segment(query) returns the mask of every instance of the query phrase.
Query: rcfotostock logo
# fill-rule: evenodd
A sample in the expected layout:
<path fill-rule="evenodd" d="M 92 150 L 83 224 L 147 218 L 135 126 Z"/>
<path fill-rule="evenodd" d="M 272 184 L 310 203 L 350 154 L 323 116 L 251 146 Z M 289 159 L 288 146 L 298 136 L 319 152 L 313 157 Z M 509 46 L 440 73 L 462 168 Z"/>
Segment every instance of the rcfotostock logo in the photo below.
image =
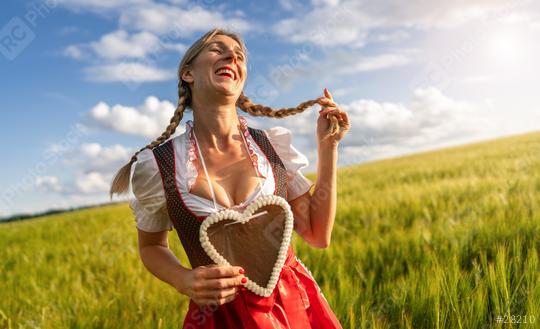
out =
<path fill-rule="evenodd" d="M 49 0 L 42 3 L 36 4 L 30 7 L 28 11 L 22 16 L 16 16 L 14 17 L 4 25 L 0 31 L 0 52 L 7 60 L 14 60 L 34 39 L 36 35 L 32 29 L 37 27 L 37 23 L 40 19 L 45 18 L 56 5 L 55 0 Z"/>
<path fill-rule="evenodd" d="M 274 218 L 263 230 L 263 235 L 267 241 L 267 243 L 278 248 L 281 244 L 283 239 L 283 226 L 286 219 L 284 215 L 279 215 Z"/>
<path fill-rule="evenodd" d="M 0 33 L 0 52 L 7 60 L 14 60 L 32 41 L 35 37 L 34 33 L 26 23 L 19 17 L 14 17 L 3 27 Z"/>

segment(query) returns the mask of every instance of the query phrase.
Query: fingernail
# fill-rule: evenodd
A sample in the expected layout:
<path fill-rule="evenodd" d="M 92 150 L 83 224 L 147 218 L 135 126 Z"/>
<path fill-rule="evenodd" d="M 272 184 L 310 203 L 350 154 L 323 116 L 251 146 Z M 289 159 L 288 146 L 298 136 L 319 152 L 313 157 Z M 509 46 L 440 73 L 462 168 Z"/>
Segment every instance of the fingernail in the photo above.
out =
<path fill-rule="evenodd" d="M 240 274 L 244 274 L 245 272 L 243 268 L 240 268 L 239 271 Z"/>
<path fill-rule="evenodd" d="M 243 277 L 245 278 L 242 278 L 241 282 L 244 283 L 248 282 L 247 281 L 247 278 Z"/>

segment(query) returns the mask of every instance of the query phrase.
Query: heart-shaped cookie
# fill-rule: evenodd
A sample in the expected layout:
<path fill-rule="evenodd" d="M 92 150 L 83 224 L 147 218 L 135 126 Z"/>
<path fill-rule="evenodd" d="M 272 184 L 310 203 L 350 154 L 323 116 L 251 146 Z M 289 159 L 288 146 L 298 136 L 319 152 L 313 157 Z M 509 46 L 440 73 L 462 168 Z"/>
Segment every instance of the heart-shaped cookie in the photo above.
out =
<path fill-rule="evenodd" d="M 274 289 L 285 261 L 286 255 L 290 244 L 293 227 L 293 215 L 289 203 L 283 198 L 276 195 L 266 195 L 257 198 L 241 212 L 230 209 L 226 209 L 212 213 L 200 225 L 200 241 L 203 248 L 210 258 L 219 265 L 240 266 L 244 268 L 247 280 L 245 287 L 256 294 L 267 298 Z"/>

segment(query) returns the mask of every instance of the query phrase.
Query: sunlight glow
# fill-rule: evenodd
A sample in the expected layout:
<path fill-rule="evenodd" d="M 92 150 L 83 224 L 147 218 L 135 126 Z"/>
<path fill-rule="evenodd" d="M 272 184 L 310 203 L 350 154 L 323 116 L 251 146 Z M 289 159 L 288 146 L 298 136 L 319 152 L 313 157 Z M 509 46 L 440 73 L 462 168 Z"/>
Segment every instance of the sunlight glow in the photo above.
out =
<path fill-rule="evenodd" d="M 497 31 L 493 33 L 488 40 L 487 49 L 489 56 L 495 63 L 495 65 L 502 65 L 506 66 L 523 65 L 523 61 L 527 59 L 530 53 L 533 40 L 527 40 L 527 32 L 520 32 L 513 30 L 503 30 L 501 31 Z"/>

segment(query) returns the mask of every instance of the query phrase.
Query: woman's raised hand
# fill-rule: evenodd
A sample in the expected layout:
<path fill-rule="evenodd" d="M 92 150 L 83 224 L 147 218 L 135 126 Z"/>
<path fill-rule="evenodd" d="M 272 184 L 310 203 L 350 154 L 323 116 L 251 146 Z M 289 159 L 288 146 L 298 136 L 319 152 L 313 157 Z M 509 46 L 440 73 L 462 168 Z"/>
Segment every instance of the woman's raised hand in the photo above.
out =
<path fill-rule="evenodd" d="M 197 304 L 201 306 L 211 306 L 222 305 L 235 299 L 238 291 L 238 286 L 243 286 L 247 280 L 243 274 L 244 270 L 238 266 L 227 266 L 212 264 L 210 265 L 200 266 L 188 271 L 183 277 L 181 281 L 176 286 L 177 291 L 190 297 Z"/>
<path fill-rule="evenodd" d="M 324 143 L 337 144 L 343 138 L 350 128 L 350 122 L 347 113 L 340 108 L 334 101 L 330 92 L 325 87 L 324 91 L 325 97 L 318 98 L 318 102 L 322 107 L 319 113 L 319 117 L 317 121 L 317 136 L 319 144 L 326 144 Z"/>

